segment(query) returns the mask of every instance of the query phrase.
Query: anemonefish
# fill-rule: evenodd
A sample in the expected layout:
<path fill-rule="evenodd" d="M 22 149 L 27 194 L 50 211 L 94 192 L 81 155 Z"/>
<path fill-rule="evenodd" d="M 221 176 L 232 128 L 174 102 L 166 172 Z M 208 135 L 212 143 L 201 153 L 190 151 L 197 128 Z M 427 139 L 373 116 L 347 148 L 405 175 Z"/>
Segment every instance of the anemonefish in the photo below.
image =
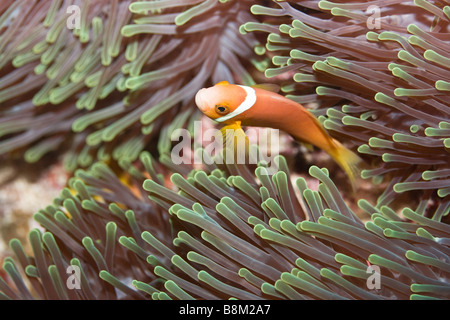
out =
<path fill-rule="evenodd" d="M 196 106 L 208 117 L 225 125 L 221 130 L 226 141 L 225 133 L 231 129 L 245 135 L 241 126 L 269 127 L 282 130 L 290 135 L 299 142 L 314 145 L 328 153 L 347 173 L 354 187 L 356 176 L 359 170 L 359 164 L 361 160 L 358 156 L 329 135 L 315 116 L 301 105 L 275 92 L 272 86 L 251 86 L 236 85 L 223 81 L 212 87 L 200 89 L 195 96 Z"/>

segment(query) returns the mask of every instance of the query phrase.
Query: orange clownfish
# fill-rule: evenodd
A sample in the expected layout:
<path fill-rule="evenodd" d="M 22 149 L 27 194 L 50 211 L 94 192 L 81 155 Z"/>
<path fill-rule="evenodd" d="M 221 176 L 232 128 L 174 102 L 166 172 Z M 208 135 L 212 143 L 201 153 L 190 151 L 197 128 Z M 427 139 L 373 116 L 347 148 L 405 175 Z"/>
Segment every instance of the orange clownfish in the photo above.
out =
<path fill-rule="evenodd" d="M 268 90 L 263 89 L 265 85 L 252 87 L 232 84 L 222 81 L 212 87 L 199 90 L 195 97 L 196 104 L 203 113 L 210 118 L 225 125 L 221 132 L 225 135 L 226 129 L 232 129 L 236 131 L 240 131 L 239 135 L 245 135 L 241 126 L 269 127 L 282 130 L 290 135 L 299 142 L 314 145 L 328 153 L 346 172 L 354 186 L 355 181 L 361 159 L 355 154 L 329 135 L 314 115 L 301 105 L 275 92 L 270 86 Z"/>

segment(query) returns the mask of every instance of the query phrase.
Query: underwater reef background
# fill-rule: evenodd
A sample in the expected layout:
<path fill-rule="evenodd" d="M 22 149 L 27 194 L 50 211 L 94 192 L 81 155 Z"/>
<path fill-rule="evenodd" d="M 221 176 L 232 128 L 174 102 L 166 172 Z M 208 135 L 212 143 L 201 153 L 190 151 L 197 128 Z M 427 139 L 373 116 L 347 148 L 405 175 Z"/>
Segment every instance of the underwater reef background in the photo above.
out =
<path fill-rule="evenodd" d="M 19 0 L 0 2 L 0 178 L 0 210 L 1 238 L 9 244 L 0 253 L 0 299 L 450 299 L 450 165 L 450 4 L 446 1 L 372 1 L 368 2 L 207 0 L 113 1 L 89 0 Z M 277 83 L 282 94 L 310 109 L 332 136 L 360 154 L 365 164 L 353 194 L 345 175 L 319 150 L 307 151 L 284 136 L 281 156 L 276 157 L 278 171 L 268 176 L 267 164 L 247 165 L 230 164 L 176 165 L 171 161 L 172 134 L 181 127 L 193 132 L 194 121 L 206 121 L 193 103 L 196 91 L 224 80 L 238 84 Z M 13 202 L 8 184 L 24 177 L 37 181 L 38 207 L 31 208 L 35 225 L 28 231 L 26 214 L 6 210 L 6 203 L 31 201 L 26 189 Z M 378 267 L 380 287 L 370 287 L 369 280 Z M 204 158 L 212 156 L 201 146 L 193 151 Z M 52 188 L 59 190 L 53 201 L 45 202 Z M 20 227 L 20 232 L 7 230 L 6 224 Z M 78 270 L 76 279 L 69 270 Z"/>

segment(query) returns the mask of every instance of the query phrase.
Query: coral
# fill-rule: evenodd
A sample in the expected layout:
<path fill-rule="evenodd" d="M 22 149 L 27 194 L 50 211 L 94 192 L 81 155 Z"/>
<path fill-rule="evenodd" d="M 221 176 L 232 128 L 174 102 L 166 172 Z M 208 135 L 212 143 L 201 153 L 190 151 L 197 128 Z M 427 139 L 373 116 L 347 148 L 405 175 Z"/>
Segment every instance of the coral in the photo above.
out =
<path fill-rule="evenodd" d="M 285 158 L 278 156 L 279 170 L 270 179 L 263 165 L 257 166 L 255 174 L 262 184 L 257 184 L 248 167 L 235 165 L 235 170 L 241 170 L 242 175 L 230 175 L 229 170 L 216 168 L 209 172 L 193 169 L 186 178 L 175 172 L 170 181 L 177 187 L 178 193 L 170 189 L 157 173 L 159 164 L 145 151 L 140 156 L 140 162 L 126 168 L 131 174 L 128 185 L 143 184 L 143 189 L 134 192 L 106 165 L 97 162 L 89 171 L 78 170 L 68 185 L 77 193 L 65 189 L 52 205 L 36 213 L 35 218 L 47 231 L 32 230 L 29 235 L 34 257 L 26 256 L 18 239 L 12 239 L 10 245 L 17 258 L 7 258 L 3 266 L 13 283 L 0 282 L 0 292 L 2 298 L 91 299 L 229 299 L 429 299 L 450 297 L 448 251 L 450 229 L 446 224 L 427 218 L 410 208 L 404 208 L 402 218 L 387 206 L 377 209 L 362 199 L 359 204 L 368 219 L 365 223 L 345 204 L 336 186 L 329 178 L 327 170 L 312 166 L 309 173 L 321 182 L 317 192 L 308 188 L 305 179 L 299 177 L 292 186 Z M 366 261 L 380 268 L 381 290 L 367 288 L 368 268 Z M 80 267 L 79 290 L 65 285 L 69 276 L 66 270 L 69 265 Z M 31 283 L 31 289 L 27 288 L 24 278 Z M 296 200 L 295 191 L 300 193 L 300 201 Z"/>
<path fill-rule="evenodd" d="M 243 32 L 268 32 L 266 48 L 274 66 L 264 71 L 267 77 L 284 77 L 283 91 L 292 99 L 301 103 L 317 102 L 319 108 L 313 111 L 333 135 L 354 144 L 372 165 L 361 173 L 363 178 L 372 178 L 374 183 L 380 183 L 384 177 L 389 184 L 378 200 L 378 207 L 389 204 L 401 193 L 408 191 L 424 191 L 421 213 L 434 202 L 440 203 L 440 209 L 435 212 L 440 216 L 448 213 L 450 183 L 448 165 L 450 104 L 449 100 L 450 82 L 449 9 L 443 1 L 416 1 L 412 3 L 401 1 L 353 2 L 338 3 L 326 1 L 282 1 L 274 7 L 255 5 L 250 9 L 254 15 L 271 16 L 262 23 L 248 22 L 241 27 Z"/>

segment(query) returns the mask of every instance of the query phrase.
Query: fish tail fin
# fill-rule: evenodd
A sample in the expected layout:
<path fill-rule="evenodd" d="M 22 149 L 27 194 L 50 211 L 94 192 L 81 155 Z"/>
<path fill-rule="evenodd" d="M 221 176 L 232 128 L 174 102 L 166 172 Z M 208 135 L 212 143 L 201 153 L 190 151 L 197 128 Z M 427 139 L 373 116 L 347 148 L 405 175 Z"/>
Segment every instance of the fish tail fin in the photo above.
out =
<path fill-rule="evenodd" d="M 362 160 L 357 154 L 352 151 L 348 149 L 339 142 L 333 139 L 334 144 L 335 148 L 329 153 L 333 158 L 341 167 L 347 174 L 350 180 L 353 190 L 356 191 L 356 187 L 357 177 L 360 176 Z"/>

